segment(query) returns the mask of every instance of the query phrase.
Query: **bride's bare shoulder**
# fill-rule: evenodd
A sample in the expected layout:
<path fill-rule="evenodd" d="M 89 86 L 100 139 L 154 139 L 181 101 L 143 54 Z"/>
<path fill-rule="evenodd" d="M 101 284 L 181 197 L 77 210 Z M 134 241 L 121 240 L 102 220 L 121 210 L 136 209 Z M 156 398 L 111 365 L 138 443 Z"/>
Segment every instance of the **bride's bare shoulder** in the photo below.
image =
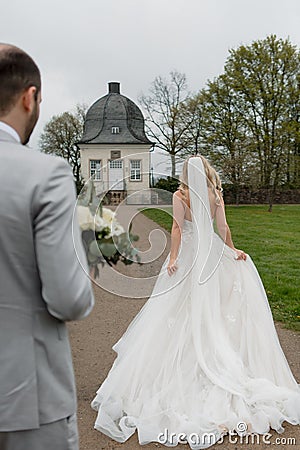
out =
<path fill-rule="evenodd" d="M 180 190 L 178 188 L 178 190 L 174 192 L 174 195 L 182 199 L 183 197 L 183 196 Z"/>
<path fill-rule="evenodd" d="M 224 205 L 224 201 L 222 193 L 220 190 L 216 190 L 219 200 L 218 205 Z"/>
<path fill-rule="evenodd" d="M 183 202 L 186 203 L 186 200 L 184 196 L 180 190 L 179 189 L 173 193 L 173 196 L 177 197 L 179 199 Z"/>
<path fill-rule="evenodd" d="M 180 202 L 179 202 L 184 208 L 188 207 L 188 208 L 190 207 L 189 198 L 185 198 L 187 197 L 178 189 L 178 190 L 174 192 L 173 197 L 174 198 L 176 198 L 180 200 Z"/>

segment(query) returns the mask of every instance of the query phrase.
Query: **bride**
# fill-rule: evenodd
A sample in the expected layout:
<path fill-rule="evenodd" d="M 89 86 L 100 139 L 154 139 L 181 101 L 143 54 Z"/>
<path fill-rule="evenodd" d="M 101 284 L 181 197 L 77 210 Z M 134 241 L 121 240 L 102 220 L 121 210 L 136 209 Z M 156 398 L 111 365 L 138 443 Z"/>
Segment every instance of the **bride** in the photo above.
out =
<path fill-rule="evenodd" d="M 234 247 L 226 220 L 219 176 L 203 156 L 194 156 L 185 160 L 179 189 L 173 196 L 173 222 L 170 254 L 163 265 L 151 296 L 113 348 L 117 356 L 109 373 L 92 402 L 92 408 L 98 411 L 95 428 L 119 442 L 124 442 L 137 430 L 140 445 L 155 441 L 172 447 L 180 443 L 188 443 L 191 449 L 208 448 L 228 433 L 244 434 L 251 433 L 265 434 L 272 428 L 281 434 L 284 430 L 282 423 L 286 421 L 295 425 L 300 423 L 300 387 L 293 376 L 279 342 L 267 298 L 258 273 L 249 255 Z M 219 234 L 214 232 L 214 222 Z"/>

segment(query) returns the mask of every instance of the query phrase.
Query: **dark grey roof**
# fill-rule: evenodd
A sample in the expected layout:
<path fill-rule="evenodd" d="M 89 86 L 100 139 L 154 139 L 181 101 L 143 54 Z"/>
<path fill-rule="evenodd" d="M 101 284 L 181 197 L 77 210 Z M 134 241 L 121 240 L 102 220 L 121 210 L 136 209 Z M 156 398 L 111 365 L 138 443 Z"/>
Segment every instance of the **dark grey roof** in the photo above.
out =
<path fill-rule="evenodd" d="M 95 102 L 89 109 L 86 116 L 83 135 L 79 143 L 106 144 L 139 144 L 137 143 L 153 144 L 146 136 L 144 128 L 144 119 L 142 113 L 136 104 L 128 98 L 120 94 L 120 84 L 112 81 L 109 85 L 109 93 Z M 119 127 L 119 133 L 115 134 L 112 133 L 112 127 Z"/>

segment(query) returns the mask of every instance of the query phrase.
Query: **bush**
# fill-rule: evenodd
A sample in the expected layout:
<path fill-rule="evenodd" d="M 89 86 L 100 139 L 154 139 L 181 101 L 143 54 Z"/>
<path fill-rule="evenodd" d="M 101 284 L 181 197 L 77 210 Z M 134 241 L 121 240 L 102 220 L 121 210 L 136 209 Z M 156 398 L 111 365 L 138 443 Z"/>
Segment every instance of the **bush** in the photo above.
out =
<path fill-rule="evenodd" d="M 156 182 L 154 187 L 158 189 L 169 191 L 173 193 L 178 189 L 179 184 L 179 180 L 170 176 L 168 176 L 166 180 L 166 178 L 161 178 Z"/>

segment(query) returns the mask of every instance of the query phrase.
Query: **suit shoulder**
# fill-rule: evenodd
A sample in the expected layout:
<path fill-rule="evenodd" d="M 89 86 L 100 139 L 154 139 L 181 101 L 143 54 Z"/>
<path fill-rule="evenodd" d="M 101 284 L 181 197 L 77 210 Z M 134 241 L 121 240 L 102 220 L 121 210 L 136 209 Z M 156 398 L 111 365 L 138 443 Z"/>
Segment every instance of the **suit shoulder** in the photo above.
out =
<path fill-rule="evenodd" d="M 56 155 L 46 154 L 38 150 L 29 148 L 25 150 L 28 151 L 28 157 L 38 170 L 43 170 L 43 173 L 51 173 L 56 170 L 60 172 L 63 171 L 67 173 L 71 173 L 72 171 L 71 167 L 65 159 L 61 157 Z"/>

